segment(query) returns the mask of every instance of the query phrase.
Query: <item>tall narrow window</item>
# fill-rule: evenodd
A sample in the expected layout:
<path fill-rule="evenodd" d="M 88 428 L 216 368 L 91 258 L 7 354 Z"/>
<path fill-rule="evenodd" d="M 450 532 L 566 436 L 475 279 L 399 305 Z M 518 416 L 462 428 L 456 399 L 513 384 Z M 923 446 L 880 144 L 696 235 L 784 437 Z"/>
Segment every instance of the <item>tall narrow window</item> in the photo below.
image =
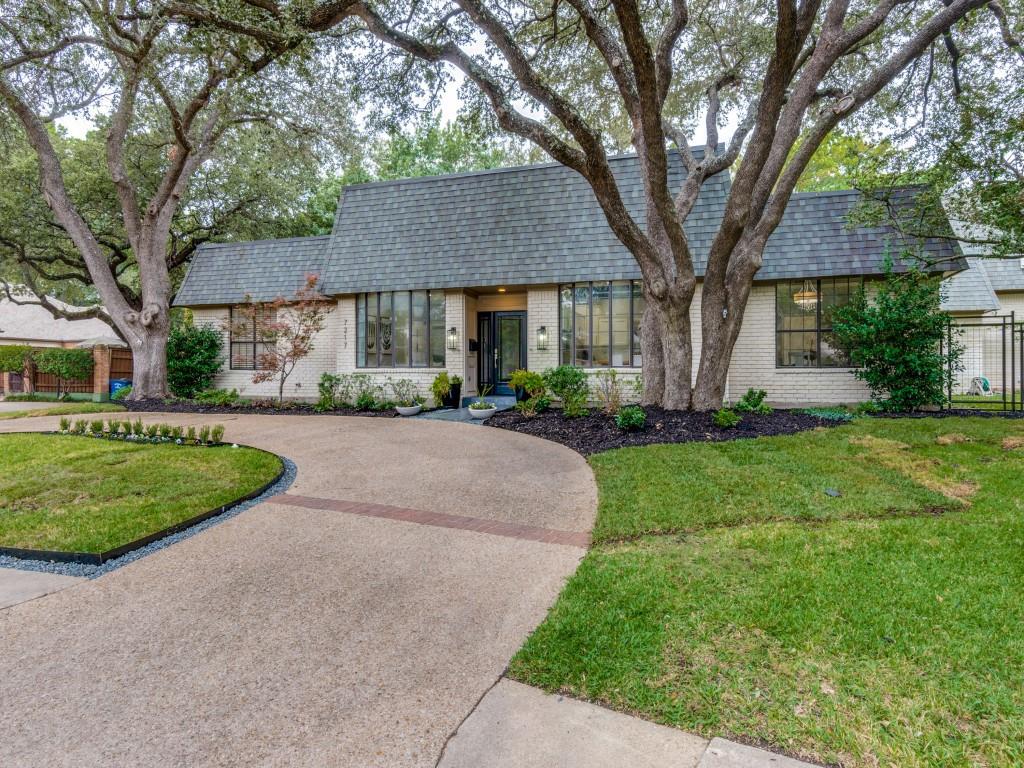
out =
<path fill-rule="evenodd" d="M 365 336 L 366 342 L 366 355 L 367 365 L 371 367 L 379 367 L 378 344 L 378 294 L 375 293 L 367 295 L 367 323 Z"/>
<path fill-rule="evenodd" d="M 446 341 L 445 337 L 446 331 L 446 319 L 445 298 L 443 290 L 432 290 L 429 295 L 430 317 L 430 328 L 429 332 L 430 346 L 430 366 L 435 367 L 444 367 L 446 363 Z"/>
<path fill-rule="evenodd" d="M 577 285 L 575 289 L 574 302 L 574 343 L 575 351 L 574 364 L 578 366 L 591 366 L 590 345 L 590 290 L 589 285 Z"/>
<path fill-rule="evenodd" d="M 611 366 L 622 367 L 631 365 L 630 354 L 630 313 L 631 287 L 628 281 L 613 282 L 611 289 Z"/>
<path fill-rule="evenodd" d="M 413 366 L 426 366 L 428 362 L 429 345 L 428 330 L 428 295 L 426 291 L 412 291 L 412 347 L 411 360 Z"/>
<path fill-rule="evenodd" d="M 643 293 L 641 283 L 634 282 L 632 288 L 632 314 L 631 318 L 632 332 L 632 361 L 634 367 L 642 367 L 641 337 L 642 323 L 645 310 L 645 299 Z"/>
<path fill-rule="evenodd" d="M 392 314 L 392 293 L 380 293 L 379 298 L 379 366 L 384 367 L 393 367 L 393 360 L 394 332 Z"/>
<path fill-rule="evenodd" d="M 408 292 L 394 292 L 393 297 L 393 309 L 394 339 L 393 350 L 395 367 L 408 367 L 410 363 L 410 325 L 411 321 L 410 306 L 410 296 Z"/>
<path fill-rule="evenodd" d="M 610 284 L 606 282 L 594 282 L 592 286 L 592 345 L 591 345 L 593 365 L 605 367 L 610 364 L 610 329 L 611 325 L 610 308 Z"/>
<path fill-rule="evenodd" d="M 573 286 L 562 286 L 560 290 L 560 359 L 562 363 L 570 363 L 573 358 Z"/>
<path fill-rule="evenodd" d="M 357 297 L 356 310 L 356 337 L 357 367 L 366 367 L 367 363 L 366 354 L 366 308 L 367 298 L 365 294 L 361 294 Z"/>
<path fill-rule="evenodd" d="M 831 336 L 832 314 L 836 308 L 847 304 L 860 284 L 859 279 L 843 277 L 780 282 L 776 284 L 776 363 L 778 367 L 806 368 L 811 367 L 836 367 L 849 365 L 847 353 L 836 345 Z"/>

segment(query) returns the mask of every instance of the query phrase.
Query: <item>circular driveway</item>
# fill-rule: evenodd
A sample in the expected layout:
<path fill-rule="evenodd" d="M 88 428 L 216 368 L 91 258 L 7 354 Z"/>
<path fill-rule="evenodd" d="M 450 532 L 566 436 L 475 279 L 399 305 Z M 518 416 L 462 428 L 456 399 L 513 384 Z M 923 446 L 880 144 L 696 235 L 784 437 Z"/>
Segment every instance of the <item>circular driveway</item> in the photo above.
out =
<path fill-rule="evenodd" d="M 288 493 L 112 573 L 0 611 L 0 729 L 5 734 L 4 766 L 433 766 L 451 733 L 503 671 L 508 660 L 542 618 L 579 560 L 596 508 L 596 491 L 589 468 L 580 456 L 556 444 L 501 430 L 441 421 L 303 416 L 219 416 L 141 414 L 143 420 L 183 424 L 224 423 L 229 440 L 269 449 L 293 459 L 299 475 Z M 56 418 L 0 421 L 0 432 L 55 428 Z"/>

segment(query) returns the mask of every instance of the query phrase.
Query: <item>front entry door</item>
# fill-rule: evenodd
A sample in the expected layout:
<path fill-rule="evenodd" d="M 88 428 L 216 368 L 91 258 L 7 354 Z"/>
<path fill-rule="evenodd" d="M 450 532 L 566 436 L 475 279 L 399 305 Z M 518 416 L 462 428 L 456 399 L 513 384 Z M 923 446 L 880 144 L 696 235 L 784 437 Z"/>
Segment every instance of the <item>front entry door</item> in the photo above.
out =
<path fill-rule="evenodd" d="M 504 311 L 502 312 L 481 312 L 478 316 L 479 320 L 478 337 L 480 341 L 479 369 L 478 373 L 481 387 L 490 387 L 490 393 L 498 395 L 509 395 L 513 393 L 507 382 L 514 371 L 526 367 L 526 312 L 518 311 Z"/>

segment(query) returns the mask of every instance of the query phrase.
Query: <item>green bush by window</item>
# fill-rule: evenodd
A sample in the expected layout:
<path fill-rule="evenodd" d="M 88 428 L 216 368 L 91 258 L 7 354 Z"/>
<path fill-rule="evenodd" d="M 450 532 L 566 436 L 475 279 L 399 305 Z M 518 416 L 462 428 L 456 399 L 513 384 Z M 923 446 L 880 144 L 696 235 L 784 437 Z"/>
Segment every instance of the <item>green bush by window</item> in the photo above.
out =
<path fill-rule="evenodd" d="M 763 415 L 771 413 L 772 409 L 764 401 L 768 393 L 764 390 L 756 390 L 751 388 L 744 394 L 736 404 L 735 410 L 742 413 L 753 413 Z"/>
<path fill-rule="evenodd" d="M 899 274 L 893 272 L 891 262 L 886 265 L 886 276 L 873 300 L 869 300 L 863 289 L 855 293 L 847 306 L 836 309 L 833 316 L 833 332 L 839 344 L 849 350 L 851 361 L 859 369 L 854 374 L 868 385 L 873 399 L 888 411 L 907 412 L 942 403 L 952 374 L 957 368 L 962 348 L 955 336 L 948 337 L 948 318 L 941 310 L 939 280 L 914 270 Z"/>
<path fill-rule="evenodd" d="M 588 411 L 586 405 L 589 393 L 589 387 L 587 375 L 582 369 L 569 365 L 561 365 L 545 372 L 544 377 L 548 387 L 556 397 L 560 399 L 562 403 L 564 416 L 575 417 L 586 415 Z"/>
<path fill-rule="evenodd" d="M 222 365 L 222 336 L 216 329 L 204 326 L 197 327 L 191 321 L 174 326 L 169 335 L 167 347 L 168 385 L 172 393 L 177 397 L 192 398 L 198 393 L 210 388 Z"/>

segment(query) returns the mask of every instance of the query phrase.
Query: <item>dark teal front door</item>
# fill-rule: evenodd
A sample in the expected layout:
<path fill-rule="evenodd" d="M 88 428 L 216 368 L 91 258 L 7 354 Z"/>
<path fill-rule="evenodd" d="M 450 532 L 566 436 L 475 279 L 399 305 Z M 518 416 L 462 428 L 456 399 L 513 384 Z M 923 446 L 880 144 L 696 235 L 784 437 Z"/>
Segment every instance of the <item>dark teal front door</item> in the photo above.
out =
<path fill-rule="evenodd" d="M 482 312 L 478 314 L 478 337 L 480 341 L 480 354 L 478 359 L 480 388 L 489 387 L 492 394 L 501 395 L 513 395 L 512 389 L 508 385 L 508 381 L 514 371 L 526 367 L 526 311 L 503 311 L 501 312 Z"/>

